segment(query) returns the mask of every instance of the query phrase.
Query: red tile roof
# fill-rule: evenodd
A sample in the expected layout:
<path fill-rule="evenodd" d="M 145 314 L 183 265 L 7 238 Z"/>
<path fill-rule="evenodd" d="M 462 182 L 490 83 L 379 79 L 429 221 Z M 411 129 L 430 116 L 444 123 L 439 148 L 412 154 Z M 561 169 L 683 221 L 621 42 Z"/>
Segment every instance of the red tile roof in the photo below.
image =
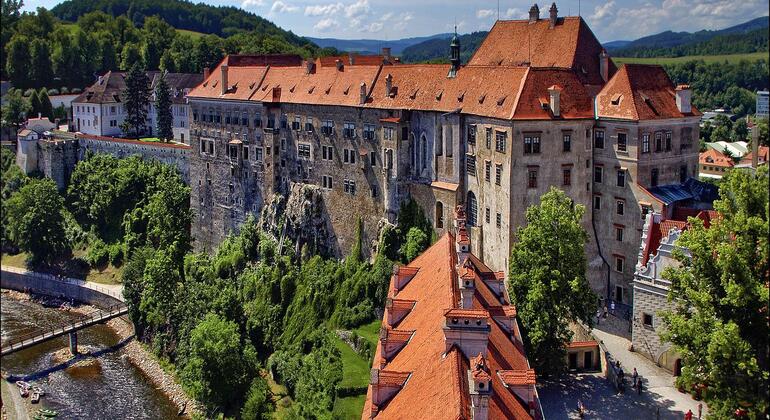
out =
<path fill-rule="evenodd" d="M 697 217 L 703 221 L 704 227 L 709 228 L 712 220 L 719 218 L 719 213 L 713 210 L 701 210 L 686 208 L 677 208 L 674 209 L 672 219 L 667 219 L 652 223 L 647 234 L 647 241 L 642 252 L 642 265 L 646 265 L 651 257 L 657 254 L 657 252 L 663 238 L 667 237 L 672 229 L 677 229 L 681 231 L 688 229 L 690 225 L 688 221 L 689 217 Z"/>
<path fill-rule="evenodd" d="M 770 147 L 766 146 L 759 146 L 758 155 L 758 163 L 767 162 L 769 159 L 770 151 Z M 742 162 L 751 162 L 753 155 L 753 151 L 749 151 L 747 154 L 742 157 Z"/>
<path fill-rule="evenodd" d="M 517 120 L 550 119 L 554 118 L 548 105 L 550 101 L 548 90 L 555 84 L 562 86 L 560 97 L 560 119 L 589 119 L 594 117 L 593 103 L 589 94 L 574 72 L 568 69 L 558 69 L 532 68 L 529 72 L 518 100 L 513 118 Z"/>
<path fill-rule="evenodd" d="M 476 291 L 471 308 L 459 309 L 456 265 L 458 260 L 453 235 L 445 234 L 432 246 L 407 266 L 418 270 L 413 279 L 397 293 L 396 299 L 416 302 L 411 310 L 397 326 L 400 331 L 415 331 L 407 344 L 389 360 L 384 361 L 382 343 L 378 342 L 373 364 L 375 368 L 383 366 L 383 371 L 410 372 L 409 380 L 389 400 L 372 407 L 372 385 L 369 386 L 362 418 L 367 420 L 375 407 L 378 419 L 404 418 L 457 419 L 469 419 L 471 415 L 468 372 L 483 376 L 476 368 L 477 356 L 471 356 L 472 362 L 456 345 L 446 351 L 444 330 L 445 314 L 489 318 L 488 308 L 501 306 L 499 299 L 486 285 L 479 274 L 475 282 Z M 522 347 L 496 322 L 490 319 L 487 353 L 484 363 L 491 381 L 492 395 L 489 401 L 489 418 L 530 418 L 528 403 L 520 401 L 496 374 L 499 370 L 530 369 Z M 479 268 L 478 272 L 495 274 L 476 259 L 471 263 Z M 387 320 L 389 307 L 382 319 Z M 392 286 L 390 294 L 396 293 Z"/>
<path fill-rule="evenodd" d="M 634 121 L 679 118 L 702 115 L 693 105 L 691 113 L 681 113 L 677 108 L 674 86 L 664 69 L 658 65 L 624 64 L 607 83 L 596 98 L 596 113 L 600 117 L 623 119 Z"/>
<path fill-rule="evenodd" d="M 580 341 L 570 342 L 568 346 L 568 348 L 576 348 L 595 347 L 599 344 L 595 341 L 591 340 L 589 341 Z"/>
<path fill-rule="evenodd" d="M 707 151 L 700 153 L 699 158 L 699 164 L 704 165 L 708 165 L 726 168 L 732 168 L 735 164 L 733 159 L 714 149 L 708 149 Z"/>
<path fill-rule="evenodd" d="M 528 63 L 533 67 L 553 67 L 573 69 L 580 78 L 583 83 L 594 85 L 604 85 L 599 70 L 599 56 L 603 48 L 586 23 L 579 16 L 559 18 L 555 27 L 550 29 L 549 19 L 542 19 L 532 24 L 527 20 L 497 21 L 470 60 L 468 65 L 489 65 L 520 66 Z M 610 77 L 615 73 L 615 65 L 609 60 L 609 73 Z"/>

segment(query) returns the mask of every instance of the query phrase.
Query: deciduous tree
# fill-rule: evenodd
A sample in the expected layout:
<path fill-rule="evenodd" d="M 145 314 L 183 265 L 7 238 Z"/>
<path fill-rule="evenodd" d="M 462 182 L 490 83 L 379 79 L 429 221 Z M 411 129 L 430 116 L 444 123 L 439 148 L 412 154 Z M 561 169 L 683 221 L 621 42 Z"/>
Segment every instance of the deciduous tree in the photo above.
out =
<path fill-rule="evenodd" d="M 570 322 L 581 321 L 591 326 L 593 313 L 596 308 L 597 299 L 586 278 L 586 261 L 584 247 L 588 237 L 580 222 L 585 210 L 583 206 L 576 204 L 563 192 L 552 187 L 549 192 L 542 196 L 540 204 L 529 207 L 526 213 L 527 225 L 518 229 L 511 256 L 509 289 L 512 302 L 516 307 L 523 329 L 524 343 L 533 366 L 538 373 L 548 374 L 560 372 L 565 365 L 566 346 L 573 335 L 568 327 Z"/>

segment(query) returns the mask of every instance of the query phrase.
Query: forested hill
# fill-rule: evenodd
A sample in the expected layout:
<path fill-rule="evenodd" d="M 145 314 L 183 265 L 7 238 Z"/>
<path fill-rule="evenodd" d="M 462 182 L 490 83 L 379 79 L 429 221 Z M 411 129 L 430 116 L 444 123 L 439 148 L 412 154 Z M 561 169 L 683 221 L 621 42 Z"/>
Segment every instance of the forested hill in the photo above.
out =
<path fill-rule="evenodd" d="M 115 17 L 122 15 L 126 16 L 137 26 L 142 26 L 145 17 L 158 16 L 175 28 L 216 35 L 227 36 L 243 31 L 254 31 L 266 35 L 278 35 L 295 46 L 301 46 L 311 41 L 282 29 L 268 20 L 249 12 L 232 6 L 213 6 L 202 3 L 194 3 L 182 0 L 68 0 L 59 4 L 52 9 L 54 15 L 63 21 L 76 22 L 81 16 L 94 11 L 101 11 Z"/>
<path fill-rule="evenodd" d="M 449 58 L 449 46 L 451 39 L 451 35 L 441 38 L 434 38 L 406 48 L 403 50 L 402 61 L 409 63 L 420 62 L 448 62 Z M 487 30 L 460 35 L 461 51 L 461 58 L 463 62 L 467 62 L 488 34 Z"/>

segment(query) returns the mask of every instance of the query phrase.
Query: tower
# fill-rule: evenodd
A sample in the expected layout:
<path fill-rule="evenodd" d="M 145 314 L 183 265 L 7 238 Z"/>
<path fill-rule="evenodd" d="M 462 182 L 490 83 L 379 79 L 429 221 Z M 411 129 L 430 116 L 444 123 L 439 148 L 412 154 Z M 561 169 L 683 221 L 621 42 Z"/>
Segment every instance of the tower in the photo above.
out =
<path fill-rule="evenodd" d="M 451 65 L 448 76 L 450 78 L 455 78 L 458 70 L 459 70 L 461 62 L 460 57 L 460 42 L 456 27 L 455 25 L 455 32 L 450 44 L 450 59 Z"/>

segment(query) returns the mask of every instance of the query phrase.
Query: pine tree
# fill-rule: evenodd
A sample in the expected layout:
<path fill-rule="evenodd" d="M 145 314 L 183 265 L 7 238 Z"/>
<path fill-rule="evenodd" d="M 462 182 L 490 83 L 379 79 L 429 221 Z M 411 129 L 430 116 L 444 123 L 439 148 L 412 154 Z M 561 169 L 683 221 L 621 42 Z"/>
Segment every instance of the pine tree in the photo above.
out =
<path fill-rule="evenodd" d="M 126 88 L 123 93 L 123 99 L 127 115 L 120 127 L 127 136 L 131 131 L 135 137 L 138 138 L 145 126 L 147 115 L 147 105 L 149 101 L 150 91 L 148 78 L 140 63 L 135 63 L 125 77 Z"/>
<path fill-rule="evenodd" d="M 46 89 L 42 87 L 38 92 L 38 96 L 39 100 L 40 108 L 39 112 L 45 117 L 49 118 L 49 120 L 52 120 L 54 116 L 53 107 Z"/>
<path fill-rule="evenodd" d="M 30 112 L 29 116 L 37 119 L 38 113 L 42 113 L 40 97 L 37 91 L 33 90 L 30 96 Z"/>
<path fill-rule="evenodd" d="M 155 106 L 157 114 L 157 134 L 160 139 L 166 141 L 173 139 L 173 122 L 171 97 L 169 87 L 163 73 L 155 89 Z"/>

